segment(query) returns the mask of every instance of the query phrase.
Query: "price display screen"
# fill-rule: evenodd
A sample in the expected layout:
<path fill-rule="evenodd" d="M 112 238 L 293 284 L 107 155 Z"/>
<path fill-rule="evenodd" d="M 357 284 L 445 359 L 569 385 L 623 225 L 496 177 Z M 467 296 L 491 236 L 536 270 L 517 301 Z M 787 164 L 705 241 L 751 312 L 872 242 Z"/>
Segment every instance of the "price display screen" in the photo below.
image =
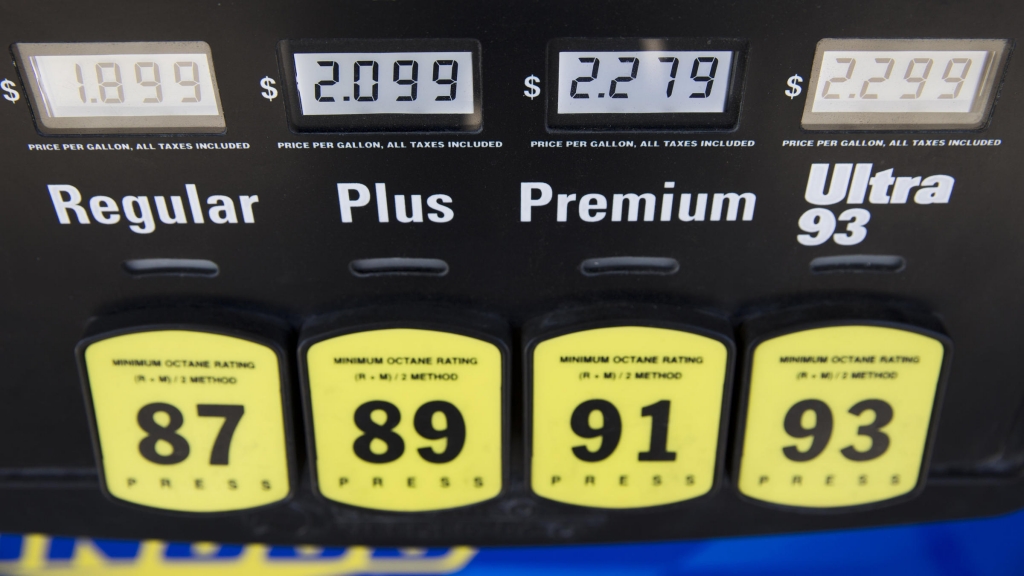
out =
<path fill-rule="evenodd" d="M 1008 43 L 1001 40 L 839 40 L 825 39 L 818 44 L 802 126 L 812 129 L 905 129 L 978 128 L 988 119 L 996 85 L 1001 77 Z"/>
<path fill-rule="evenodd" d="M 554 40 L 549 48 L 549 65 L 554 86 L 549 101 L 549 124 L 556 128 L 721 128 L 735 124 L 739 94 L 736 86 L 737 70 L 742 68 L 743 46 L 735 41 L 696 41 L 675 39 L 603 40 Z"/>
<path fill-rule="evenodd" d="M 105 491 L 116 499 L 143 506 L 181 512 L 224 512 L 258 507 L 285 500 L 291 493 L 291 455 L 282 390 L 282 370 L 277 351 L 261 343 L 223 334 L 178 329 L 137 332 L 104 338 L 86 344 L 82 353 Z"/>
<path fill-rule="evenodd" d="M 533 350 L 530 394 L 531 428 L 531 488 L 537 495 L 555 501 L 587 507 L 623 509 L 666 505 L 707 495 L 715 484 L 725 387 L 729 371 L 729 348 L 720 340 L 680 330 L 643 326 L 613 326 L 569 333 L 540 342 Z"/>
<path fill-rule="evenodd" d="M 887 326 L 851 325 L 808 329 L 771 338 L 756 345 L 753 355 L 739 468 L 738 491 L 752 499 L 785 506 L 823 509 L 866 505 L 912 494 L 920 487 L 928 453 L 938 387 L 946 353 L 944 343 L 932 335 Z"/>
<path fill-rule="evenodd" d="M 460 334 L 426 329 L 388 328 L 335 336 L 312 344 L 304 355 L 307 377 L 307 407 L 315 457 L 315 476 L 318 493 L 332 501 L 370 509 L 406 512 L 451 509 L 492 499 L 502 492 L 504 469 L 504 362 L 501 350 L 493 343 Z"/>
<path fill-rule="evenodd" d="M 144 42 L 140 43 L 113 43 L 15 44 L 15 51 L 30 88 L 30 94 L 39 130 L 45 134 L 101 133 L 224 132 L 225 126 L 209 46 L 203 42 Z"/>
<path fill-rule="evenodd" d="M 407 41 L 302 41 L 282 42 L 281 49 L 287 77 L 293 79 L 294 87 L 288 87 L 292 97 L 293 124 L 300 130 L 365 130 L 478 129 L 480 124 L 479 79 L 479 46 L 475 41 L 457 40 L 411 40 Z"/>

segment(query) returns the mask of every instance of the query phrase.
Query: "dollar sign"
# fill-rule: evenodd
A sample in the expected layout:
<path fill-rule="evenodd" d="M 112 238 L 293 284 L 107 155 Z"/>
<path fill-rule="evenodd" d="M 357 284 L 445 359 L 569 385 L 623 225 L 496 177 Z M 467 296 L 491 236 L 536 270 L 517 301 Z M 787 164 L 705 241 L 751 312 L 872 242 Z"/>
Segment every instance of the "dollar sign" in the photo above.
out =
<path fill-rule="evenodd" d="M 802 89 L 799 84 L 803 82 L 803 78 L 798 75 L 793 75 L 788 79 L 787 84 L 791 88 L 784 92 L 791 100 L 802 93 Z"/>
<path fill-rule="evenodd" d="M 0 83 L 0 87 L 5 93 L 4 98 L 12 103 L 16 103 L 20 98 L 20 93 L 14 89 L 17 85 L 12 81 L 6 78 Z"/>
<path fill-rule="evenodd" d="M 278 90 L 273 86 L 277 83 L 271 77 L 265 77 L 260 81 L 260 85 L 264 90 L 260 93 L 263 97 L 271 101 L 278 96 Z"/>
<path fill-rule="evenodd" d="M 524 84 L 527 88 L 523 93 L 532 100 L 536 97 L 540 95 L 541 91 L 538 84 L 541 80 L 534 75 L 530 75 L 525 79 Z"/>

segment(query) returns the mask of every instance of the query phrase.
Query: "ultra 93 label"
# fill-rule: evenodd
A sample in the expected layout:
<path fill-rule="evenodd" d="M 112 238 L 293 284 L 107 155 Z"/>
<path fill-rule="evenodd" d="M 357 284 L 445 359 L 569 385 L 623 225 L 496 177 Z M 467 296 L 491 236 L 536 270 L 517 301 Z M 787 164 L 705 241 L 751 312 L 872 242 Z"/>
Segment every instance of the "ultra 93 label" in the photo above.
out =
<path fill-rule="evenodd" d="M 159 330 L 114 336 L 89 344 L 84 354 L 106 489 L 115 498 L 144 506 L 184 512 L 216 512 L 247 509 L 283 500 L 291 491 L 278 355 L 268 346 L 231 336 L 187 330 Z"/>
<path fill-rule="evenodd" d="M 944 354 L 942 342 L 925 335 L 889 327 L 854 325 L 810 329 L 766 340 L 754 350 L 738 489 L 750 498 L 783 505 L 819 508 L 854 506 L 887 500 L 909 493 L 918 486 Z"/>
<path fill-rule="evenodd" d="M 709 492 L 713 486 L 728 358 L 728 348 L 719 340 L 679 330 L 638 326 L 620 326 L 579 331 L 540 342 L 533 351 L 531 489 L 544 498 L 576 505 L 605 508 L 634 508 L 667 504 L 697 497 Z"/>
<path fill-rule="evenodd" d="M 502 357 L 498 346 L 476 338 L 433 330 L 397 328 L 366 331 L 334 337 L 311 345 L 306 355 L 309 400 L 315 446 L 318 490 L 327 499 L 355 506 L 383 510 L 411 512 L 445 509 L 480 502 L 497 496 L 502 488 L 503 460 Z"/>

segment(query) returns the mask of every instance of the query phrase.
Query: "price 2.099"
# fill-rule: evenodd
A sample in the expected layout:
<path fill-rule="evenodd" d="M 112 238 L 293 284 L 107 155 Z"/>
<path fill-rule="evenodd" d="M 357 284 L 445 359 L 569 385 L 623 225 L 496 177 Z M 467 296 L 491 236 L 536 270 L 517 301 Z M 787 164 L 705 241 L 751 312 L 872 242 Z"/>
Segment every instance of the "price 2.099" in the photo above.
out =
<path fill-rule="evenodd" d="M 351 95 L 340 96 L 343 101 L 370 102 L 377 101 L 380 95 L 380 63 L 375 60 L 356 60 L 352 66 L 352 74 Z M 419 98 L 420 67 L 419 62 L 411 60 L 396 60 L 392 65 L 391 82 L 405 89 L 395 97 L 395 102 L 413 102 Z M 434 97 L 434 101 L 442 102 L 456 100 L 459 75 L 459 62 L 452 59 L 433 60 L 431 75 L 431 81 L 443 89 L 441 94 Z M 335 102 L 338 95 L 333 92 L 333 87 L 341 82 L 341 64 L 333 60 L 319 60 L 315 63 L 328 77 L 316 82 L 313 87 L 315 101 L 320 102 Z"/>

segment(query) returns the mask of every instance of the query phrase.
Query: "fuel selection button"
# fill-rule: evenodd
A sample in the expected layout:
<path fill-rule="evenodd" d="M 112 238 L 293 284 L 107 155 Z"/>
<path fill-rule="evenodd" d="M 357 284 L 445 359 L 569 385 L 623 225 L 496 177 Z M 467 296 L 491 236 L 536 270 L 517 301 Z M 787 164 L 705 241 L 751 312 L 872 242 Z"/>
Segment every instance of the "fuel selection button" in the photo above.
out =
<path fill-rule="evenodd" d="M 680 502 L 708 494 L 715 484 L 721 452 L 723 409 L 730 370 L 732 344 L 728 337 L 665 326 L 631 325 L 612 325 L 583 329 L 539 339 L 528 353 L 529 393 L 530 481 L 533 492 L 547 499 L 580 506 L 617 509 L 650 507 Z"/>
<path fill-rule="evenodd" d="M 309 340 L 302 346 L 310 435 L 315 456 L 314 471 L 318 493 L 329 500 L 357 507 L 400 512 L 419 512 L 459 507 L 494 499 L 503 489 L 505 446 L 505 357 L 496 342 L 439 329 L 397 327 L 365 330 Z"/>
<path fill-rule="evenodd" d="M 113 498 L 141 506 L 181 512 L 222 512 L 254 508 L 283 500 L 291 494 L 292 460 L 282 380 L 282 351 L 267 342 L 195 328 L 147 328 L 86 339 L 79 347 L 80 360 L 85 377 L 104 489 Z"/>
<path fill-rule="evenodd" d="M 867 505 L 911 494 L 921 486 L 935 417 L 934 410 L 948 345 L 946 337 L 907 326 L 855 323 L 802 329 L 763 340 L 753 346 L 739 462 L 738 491 L 748 498 L 784 506 L 825 509 Z"/>

